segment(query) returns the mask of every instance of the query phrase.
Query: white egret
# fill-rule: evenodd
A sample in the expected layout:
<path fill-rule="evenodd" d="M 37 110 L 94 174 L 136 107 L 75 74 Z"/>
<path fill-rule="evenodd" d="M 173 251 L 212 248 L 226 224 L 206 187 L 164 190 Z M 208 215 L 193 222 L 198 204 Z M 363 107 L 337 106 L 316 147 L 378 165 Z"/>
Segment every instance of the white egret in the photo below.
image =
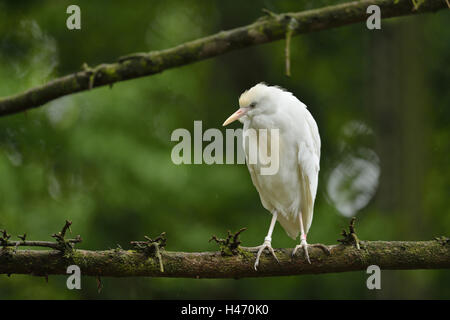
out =
<path fill-rule="evenodd" d="M 253 129 L 257 136 L 260 129 L 267 129 L 267 144 L 270 144 L 270 129 L 278 129 L 279 160 L 279 169 L 274 175 L 261 175 L 261 169 L 267 164 L 259 159 L 255 164 L 249 163 L 249 149 L 248 145 L 243 138 L 248 169 L 253 183 L 259 193 L 262 204 L 272 215 L 269 231 L 262 245 L 252 248 L 258 250 L 255 265 L 255 271 L 258 265 L 261 253 L 267 248 L 272 255 L 278 260 L 271 245 L 272 233 L 277 220 L 289 236 L 295 240 L 300 232 L 300 244 L 294 248 L 292 255 L 295 255 L 298 248 L 303 248 L 306 259 L 311 264 L 308 252 L 308 246 L 320 247 L 329 254 L 328 248 L 321 244 L 307 245 L 306 237 L 312 222 L 315 197 L 317 193 L 321 143 L 317 124 L 305 105 L 290 93 L 276 86 L 270 86 L 260 83 L 243 93 L 238 100 L 240 108 L 223 123 L 224 127 L 237 119 L 243 123 L 243 133 L 245 137 L 248 130 Z M 258 135 L 259 142 L 262 135 Z M 258 149 L 262 145 L 258 144 Z"/>

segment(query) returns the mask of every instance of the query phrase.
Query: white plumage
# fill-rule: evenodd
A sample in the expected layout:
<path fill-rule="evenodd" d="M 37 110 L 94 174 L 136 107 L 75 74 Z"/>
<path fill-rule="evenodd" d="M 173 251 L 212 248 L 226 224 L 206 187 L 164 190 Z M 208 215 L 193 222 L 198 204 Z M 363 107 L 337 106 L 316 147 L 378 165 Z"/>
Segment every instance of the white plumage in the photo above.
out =
<path fill-rule="evenodd" d="M 310 262 L 307 248 L 306 235 L 312 223 L 314 205 L 318 184 L 318 177 L 320 165 L 320 151 L 321 143 L 317 124 L 305 105 L 289 92 L 275 86 L 270 86 L 260 83 L 243 93 L 239 98 L 240 109 L 227 119 L 224 126 L 238 119 L 243 123 L 243 133 L 245 137 L 249 129 L 254 129 L 257 134 L 259 129 L 267 129 L 268 135 L 267 139 L 258 138 L 259 146 L 263 143 L 270 143 L 270 129 L 279 129 L 279 169 L 274 175 L 262 175 L 261 171 L 266 159 L 260 159 L 254 164 L 248 163 L 249 149 L 244 139 L 244 147 L 247 157 L 247 165 L 254 185 L 259 193 L 262 204 L 273 216 L 269 231 L 263 244 L 255 248 L 258 252 L 255 269 L 258 265 L 261 253 L 266 247 L 276 257 L 271 245 L 271 237 L 274 225 L 277 220 L 291 238 L 296 239 L 299 233 L 301 234 L 301 244 L 294 249 L 293 255 L 299 247 L 304 247 L 306 259 Z M 313 246 L 319 246 L 328 251 L 324 246 L 318 244 Z M 270 145 L 268 148 L 262 150 L 270 150 Z"/>

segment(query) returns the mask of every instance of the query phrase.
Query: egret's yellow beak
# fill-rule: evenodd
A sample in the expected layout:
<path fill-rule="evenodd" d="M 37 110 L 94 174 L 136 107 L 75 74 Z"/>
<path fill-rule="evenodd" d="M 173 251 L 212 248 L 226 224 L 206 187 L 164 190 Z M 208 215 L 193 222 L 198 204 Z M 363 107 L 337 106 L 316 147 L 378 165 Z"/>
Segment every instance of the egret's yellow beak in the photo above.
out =
<path fill-rule="evenodd" d="M 247 108 L 240 108 L 228 118 L 227 118 L 223 124 L 223 126 L 225 126 L 237 120 L 243 116 L 247 113 L 249 109 Z"/>

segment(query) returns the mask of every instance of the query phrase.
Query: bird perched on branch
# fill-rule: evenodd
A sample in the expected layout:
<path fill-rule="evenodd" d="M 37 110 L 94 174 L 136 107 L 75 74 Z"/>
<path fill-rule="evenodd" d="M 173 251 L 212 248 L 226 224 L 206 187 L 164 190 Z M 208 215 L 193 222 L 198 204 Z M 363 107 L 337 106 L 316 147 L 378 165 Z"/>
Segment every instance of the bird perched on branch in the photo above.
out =
<path fill-rule="evenodd" d="M 314 205 L 318 184 L 318 180 L 321 143 L 317 124 L 305 105 L 292 94 L 276 86 L 270 86 L 260 83 L 243 93 L 239 99 L 239 109 L 224 122 L 224 127 L 236 120 L 243 123 L 244 148 L 246 155 L 247 165 L 254 185 L 259 193 L 262 204 L 272 215 L 269 230 L 262 245 L 251 249 L 258 250 L 255 265 L 256 271 L 262 251 L 266 249 L 278 260 L 271 245 L 272 233 L 277 220 L 288 235 L 295 240 L 300 232 L 300 244 L 294 248 L 292 255 L 296 253 L 299 248 L 303 249 L 306 260 L 310 263 L 308 251 L 308 246 L 320 247 L 329 254 L 326 246 L 319 244 L 309 245 L 305 239 L 312 222 Z M 277 155 L 278 166 L 277 171 L 266 174 L 262 171 L 267 165 L 267 157 L 273 158 Z M 252 162 L 252 150 L 251 141 L 245 137 L 251 137 L 250 132 L 255 132 L 257 139 L 257 160 Z M 272 151 L 274 142 L 278 147 L 278 155 L 267 154 L 265 159 L 263 149 Z"/>

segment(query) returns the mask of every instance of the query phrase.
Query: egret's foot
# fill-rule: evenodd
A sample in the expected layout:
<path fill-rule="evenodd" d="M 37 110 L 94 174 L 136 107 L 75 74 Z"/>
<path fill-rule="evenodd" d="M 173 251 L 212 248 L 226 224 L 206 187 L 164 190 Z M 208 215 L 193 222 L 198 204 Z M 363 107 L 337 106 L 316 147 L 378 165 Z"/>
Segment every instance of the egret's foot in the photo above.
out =
<path fill-rule="evenodd" d="M 303 248 L 305 257 L 309 264 L 311 264 L 311 262 L 309 256 L 308 249 L 308 245 L 305 239 L 302 239 L 300 244 L 295 247 L 293 251 L 292 256 L 295 256 L 296 253 L 299 248 Z"/>
<path fill-rule="evenodd" d="M 255 247 L 245 248 L 252 251 L 254 250 L 258 250 L 255 263 L 254 266 L 254 268 L 257 272 L 257 268 L 259 264 L 259 260 L 261 255 L 265 248 L 266 250 L 266 247 L 269 251 L 274 257 L 279 264 L 279 261 L 271 245 L 271 241 L 265 240 L 263 244 L 259 246 Z"/>
<path fill-rule="evenodd" d="M 327 255 L 331 255 L 331 251 L 330 250 L 326 245 L 320 244 L 312 244 L 308 246 L 315 247 L 322 249 Z"/>
<path fill-rule="evenodd" d="M 310 257 L 309 259 L 308 247 L 317 247 L 321 249 L 328 255 L 332 254 L 331 253 L 330 251 L 325 245 L 321 244 L 307 244 L 306 240 L 304 239 L 302 239 L 300 244 L 295 247 L 293 251 L 292 256 L 295 256 L 295 254 L 299 248 L 303 248 L 305 257 L 309 264 L 311 264 Z"/>

